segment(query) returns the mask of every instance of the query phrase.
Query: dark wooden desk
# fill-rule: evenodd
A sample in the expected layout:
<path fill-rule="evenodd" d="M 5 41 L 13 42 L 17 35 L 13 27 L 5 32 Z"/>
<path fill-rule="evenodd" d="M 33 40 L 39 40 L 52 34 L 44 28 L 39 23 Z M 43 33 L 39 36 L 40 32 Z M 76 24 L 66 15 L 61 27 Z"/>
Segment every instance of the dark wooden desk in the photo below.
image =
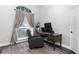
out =
<path fill-rule="evenodd" d="M 62 38 L 62 34 L 53 33 L 55 34 L 45 32 L 42 32 L 38 33 L 42 36 L 47 37 L 48 38 L 44 40 L 46 41 L 53 44 L 54 48 L 55 51 L 55 44 L 56 42 L 60 42 L 60 47 L 61 49 Z"/>

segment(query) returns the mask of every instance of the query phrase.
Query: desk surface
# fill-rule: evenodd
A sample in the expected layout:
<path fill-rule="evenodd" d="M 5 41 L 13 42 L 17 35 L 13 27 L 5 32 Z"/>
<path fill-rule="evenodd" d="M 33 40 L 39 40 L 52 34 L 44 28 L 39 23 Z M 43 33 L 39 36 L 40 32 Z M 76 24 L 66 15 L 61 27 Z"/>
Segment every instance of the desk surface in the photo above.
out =
<path fill-rule="evenodd" d="M 60 48 L 61 48 L 62 36 L 62 34 L 54 33 L 43 32 L 39 32 L 39 34 L 43 35 L 47 35 L 47 39 L 43 40 L 52 44 L 53 44 L 54 48 L 55 51 L 55 42 L 60 42 Z"/>
<path fill-rule="evenodd" d="M 53 33 L 44 32 L 40 32 L 40 34 L 48 34 L 49 35 Z M 55 36 L 59 35 L 61 34 L 55 33 L 52 34 Z"/>

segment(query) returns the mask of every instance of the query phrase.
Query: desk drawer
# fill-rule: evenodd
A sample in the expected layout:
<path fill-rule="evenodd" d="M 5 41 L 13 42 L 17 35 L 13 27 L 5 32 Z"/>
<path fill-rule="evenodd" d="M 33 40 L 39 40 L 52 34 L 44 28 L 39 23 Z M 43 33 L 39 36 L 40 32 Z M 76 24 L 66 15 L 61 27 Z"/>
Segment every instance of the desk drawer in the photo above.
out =
<path fill-rule="evenodd" d="M 53 39 L 56 41 L 60 41 L 62 38 L 62 36 L 60 35 L 56 35 L 58 36 L 53 36 Z"/>

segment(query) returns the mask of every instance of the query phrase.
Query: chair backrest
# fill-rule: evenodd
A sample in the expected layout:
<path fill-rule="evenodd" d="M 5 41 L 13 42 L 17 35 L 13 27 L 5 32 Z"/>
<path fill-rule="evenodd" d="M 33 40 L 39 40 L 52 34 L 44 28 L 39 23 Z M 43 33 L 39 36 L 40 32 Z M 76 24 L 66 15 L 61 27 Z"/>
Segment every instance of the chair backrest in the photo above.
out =
<path fill-rule="evenodd" d="M 28 37 L 32 37 L 31 32 L 28 28 L 26 33 Z"/>
<path fill-rule="evenodd" d="M 51 23 L 45 23 L 44 25 L 45 27 L 45 31 L 47 32 L 49 32 L 52 33 L 50 32 L 54 33 L 53 29 L 51 25 Z"/>
<path fill-rule="evenodd" d="M 43 32 L 47 32 L 46 31 L 44 27 L 41 27 L 41 31 Z"/>
<path fill-rule="evenodd" d="M 45 28 L 52 28 L 51 23 L 46 23 L 44 24 Z"/>

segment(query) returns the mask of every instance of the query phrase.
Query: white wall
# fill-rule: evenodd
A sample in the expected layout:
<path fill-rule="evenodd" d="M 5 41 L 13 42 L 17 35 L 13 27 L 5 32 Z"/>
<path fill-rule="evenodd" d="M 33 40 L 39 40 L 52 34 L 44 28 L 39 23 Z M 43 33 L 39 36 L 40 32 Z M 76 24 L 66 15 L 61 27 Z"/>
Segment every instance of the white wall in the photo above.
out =
<path fill-rule="evenodd" d="M 26 5 L 26 7 L 30 9 L 30 11 L 31 9 L 33 14 L 34 12 L 35 22 L 35 23 L 38 22 L 39 18 L 39 5 Z"/>
<path fill-rule="evenodd" d="M 74 34 L 73 45 L 73 49 L 72 50 L 77 53 L 79 54 L 79 6 L 76 6 L 74 9 L 74 21 L 73 19 L 74 22 L 74 26 L 73 24 L 74 30 Z"/>
<path fill-rule="evenodd" d="M 40 6 L 40 18 L 41 26 L 43 26 L 45 22 L 51 22 L 52 24 L 52 26 L 55 32 L 57 33 L 61 33 L 62 35 L 62 40 L 63 46 L 68 47 L 66 48 L 71 48 L 71 42 L 72 40 L 70 38 L 70 33 L 71 35 L 70 31 L 72 30 L 71 26 L 72 28 L 71 23 L 71 21 L 73 16 L 72 15 L 72 6 L 67 6 L 61 5 L 63 6 L 59 5 L 60 6 L 56 5 L 57 6 L 53 5 L 46 5 L 48 6 L 44 5 L 46 6 Z"/>
<path fill-rule="evenodd" d="M 6 45 L 9 44 L 9 43 L 11 39 L 12 31 L 14 19 L 15 15 L 15 11 L 13 10 L 17 7 L 14 5 L 3 5 L 5 6 L 0 6 L 0 46 Z M 32 11 L 35 15 L 35 20 L 38 20 L 39 18 L 39 13 L 38 15 L 39 11 L 38 8 L 39 10 L 38 6 L 31 5 L 27 5 L 29 6 L 25 6 L 27 7 L 32 10 Z"/>
<path fill-rule="evenodd" d="M 11 35 L 13 24 L 15 12 L 15 10 L 14 12 L 15 6 L 9 6 L 3 5 L 5 6 L 0 6 L 0 47 L 2 45 L 9 44 L 11 36 Z"/>

